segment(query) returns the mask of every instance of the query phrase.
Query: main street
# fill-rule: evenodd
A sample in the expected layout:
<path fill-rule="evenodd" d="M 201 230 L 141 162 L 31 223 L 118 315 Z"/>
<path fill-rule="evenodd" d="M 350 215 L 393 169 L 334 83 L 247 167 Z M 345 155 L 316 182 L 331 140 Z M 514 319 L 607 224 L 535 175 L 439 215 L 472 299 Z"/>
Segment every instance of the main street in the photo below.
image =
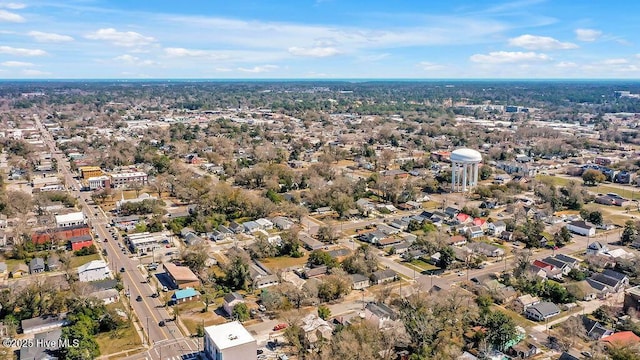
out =
<path fill-rule="evenodd" d="M 107 251 L 106 259 L 113 274 L 120 273 L 124 289 L 129 296 L 126 301 L 138 319 L 138 323 L 143 332 L 143 342 L 149 347 L 161 342 L 172 341 L 175 346 L 167 348 L 162 356 L 149 350 L 143 354 L 131 357 L 135 358 L 166 359 L 172 356 L 181 357 L 198 350 L 192 346 L 188 346 L 189 339 L 185 339 L 177 324 L 172 319 L 159 298 L 150 297 L 158 290 L 147 281 L 147 277 L 139 267 L 140 263 L 136 258 L 130 257 L 126 245 L 119 243 L 119 239 L 110 234 L 108 228 L 110 220 L 106 213 L 99 208 L 92 208 L 87 202 L 90 198 L 88 194 L 80 192 L 80 185 L 73 175 L 66 160 L 58 150 L 54 140 L 46 128 L 42 124 L 38 115 L 34 115 L 34 120 L 42 135 L 43 139 L 57 162 L 58 171 L 63 175 L 66 187 L 78 200 L 78 205 L 88 219 L 98 239 L 97 245 Z M 159 326 L 161 321 L 165 321 L 165 326 Z M 120 272 L 121 267 L 125 272 Z M 140 301 L 135 300 L 140 296 Z M 102 241 L 107 238 L 107 242 Z"/>

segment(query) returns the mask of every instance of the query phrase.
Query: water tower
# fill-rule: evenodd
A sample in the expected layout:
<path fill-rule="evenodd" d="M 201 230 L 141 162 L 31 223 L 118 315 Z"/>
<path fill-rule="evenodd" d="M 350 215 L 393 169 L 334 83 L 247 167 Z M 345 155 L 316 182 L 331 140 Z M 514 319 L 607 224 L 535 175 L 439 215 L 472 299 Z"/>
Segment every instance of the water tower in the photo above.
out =
<path fill-rule="evenodd" d="M 452 166 L 452 192 L 465 192 L 471 189 L 477 185 L 478 178 L 479 164 L 482 160 L 481 154 L 475 150 L 467 148 L 461 148 L 452 152 L 450 158 Z"/>

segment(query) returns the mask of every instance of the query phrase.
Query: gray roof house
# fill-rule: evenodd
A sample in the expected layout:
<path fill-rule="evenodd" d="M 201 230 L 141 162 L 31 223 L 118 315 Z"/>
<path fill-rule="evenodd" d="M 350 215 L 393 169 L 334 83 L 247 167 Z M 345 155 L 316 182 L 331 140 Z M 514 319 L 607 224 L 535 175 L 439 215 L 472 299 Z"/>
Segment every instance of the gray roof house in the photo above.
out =
<path fill-rule="evenodd" d="M 371 279 L 374 284 L 382 284 L 382 283 L 395 281 L 397 279 L 397 275 L 395 271 L 390 269 L 384 269 L 386 270 L 381 270 L 377 271 L 372 274 Z"/>
<path fill-rule="evenodd" d="M 361 274 L 353 274 L 351 275 L 350 275 L 352 282 L 352 289 L 356 290 L 360 290 L 366 288 L 370 286 L 370 279 L 365 276 Z"/>
<path fill-rule="evenodd" d="M 554 303 L 550 302 L 541 302 L 530 306 L 525 309 L 525 315 L 530 319 L 537 321 L 542 321 L 559 314 L 560 310 Z"/>
<path fill-rule="evenodd" d="M 69 324 L 66 318 L 66 313 L 62 313 L 57 315 L 50 315 L 34 318 L 22 320 L 21 325 L 22 330 L 23 334 L 35 334 L 53 330 Z"/>
<path fill-rule="evenodd" d="M 37 257 L 32 259 L 29 263 L 29 271 L 31 274 L 44 272 L 45 270 L 45 263 L 44 259 Z"/>

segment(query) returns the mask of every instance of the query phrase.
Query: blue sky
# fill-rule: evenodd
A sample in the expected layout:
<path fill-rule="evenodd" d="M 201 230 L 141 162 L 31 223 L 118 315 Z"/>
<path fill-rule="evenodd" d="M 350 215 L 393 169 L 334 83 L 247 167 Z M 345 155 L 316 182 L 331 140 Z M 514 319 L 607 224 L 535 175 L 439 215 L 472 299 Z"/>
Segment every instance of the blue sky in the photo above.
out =
<path fill-rule="evenodd" d="M 116 1 L 82 0 L 0 1 L 0 78 L 396 78 L 597 78 L 640 79 L 639 1 L 517 0 L 513 1 L 455 0 L 251 0 L 170 0 L 126 0 Z"/>

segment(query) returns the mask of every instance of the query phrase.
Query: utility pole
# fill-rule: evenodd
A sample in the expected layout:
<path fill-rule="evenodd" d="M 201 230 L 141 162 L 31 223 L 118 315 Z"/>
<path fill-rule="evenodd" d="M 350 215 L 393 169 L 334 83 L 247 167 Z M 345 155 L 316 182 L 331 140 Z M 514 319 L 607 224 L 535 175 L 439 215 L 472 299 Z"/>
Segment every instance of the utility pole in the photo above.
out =
<path fill-rule="evenodd" d="M 149 345 L 151 344 L 150 335 L 149 320 L 149 316 L 147 316 L 147 344 Z"/>

